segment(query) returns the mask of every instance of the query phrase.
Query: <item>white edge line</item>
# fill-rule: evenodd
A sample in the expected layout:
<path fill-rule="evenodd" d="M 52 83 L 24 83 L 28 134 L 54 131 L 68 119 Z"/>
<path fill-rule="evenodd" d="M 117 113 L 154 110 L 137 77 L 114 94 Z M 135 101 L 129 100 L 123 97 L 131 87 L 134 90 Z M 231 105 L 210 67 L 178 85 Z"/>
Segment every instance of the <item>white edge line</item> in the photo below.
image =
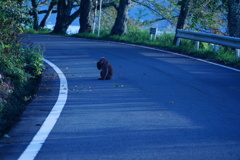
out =
<path fill-rule="evenodd" d="M 48 136 L 56 123 L 64 107 L 67 100 L 68 92 L 68 87 L 67 80 L 64 74 L 63 73 L 56 65 L 49 61 L 45 59 L 42 59 L 51 66 L 55 71 L 58 75 L 60 80 L 60 86 L 58 98 L 54 106 L 48 116 L 45 120 L 43 124 L 30 143 L 18 159 L 19 160 L 34 160 Z"/>

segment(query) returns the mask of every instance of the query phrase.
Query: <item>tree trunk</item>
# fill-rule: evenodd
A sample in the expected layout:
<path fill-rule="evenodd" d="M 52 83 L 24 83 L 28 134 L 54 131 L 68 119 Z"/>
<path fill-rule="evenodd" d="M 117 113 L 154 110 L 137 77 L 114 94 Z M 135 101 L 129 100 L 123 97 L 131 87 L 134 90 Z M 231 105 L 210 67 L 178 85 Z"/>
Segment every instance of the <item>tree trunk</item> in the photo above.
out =
<path fill-rule="evenodd" d="M 240 37 L 240 0 L 228 0 L 228 9 L 229 7 L 228 16 L 228 25 L 229 35 L 232 36 L 236 37 Z"/>
<path fill-rule="evenodd" d="M 131 0 L 120 0 L 119 6 L 117 10 L 117 16 L 113 27 L 111 31 L 111 35 L 121 35 L 125 33 L 126 33 L 127 29 L 128 12 L 128 5 L 130 4 Z"/>
<path fill-rule="evenodd" d="M 92 6 L 91 0 L 81 0 L 80 9 L 80 20 L 79 18 L 80 26 L 79 33 L 83 33 L 86 32 L 91 31 L 91 26 L 89 21 L 90 15 L 91 10 Z"/>
<path fill-rule="evenodd" d="M 34 30 L 38 30 L 38 20 L 39 20 L 37 8 L 38 7 L 37 2 L 37 0 L 31 0 L 33 9 L 32 12 L 33 17 L 34 21 L 33 24 L 33 28 Z"/>
<path fill-rule="evenodd" d="M 57 34 L 66 34 L 67 29 L 68 27 L 66 23 L 66 20 L 68 16 L 67 4 L 66 6 L 65 0 L 58 0 L 58 4 L 57 8 L 58 14 L 57 12 L 56 25 L 55 23 L 54 29 L 52 33 Z"/>
<path fill-rule="evenodd" d="M 177 29 L 184 29 L 185 22 L 187 18 L 189 10 L 189 6 L 190 0 L 183 0 L 180 2 L 179 3 L 181 6 L 180 13 L 178 19 L 177 25 L 176 28 L 176 32 L 177 34 Z M 177 38 L 175 33 L 175 37 L 173 43 L 175 46 L 177 42 Z"/>
<path fill-rule="evenodd" d="M 56 22 L 54 29 L 52 33 L 57 34 L 66 34 L 66 32 L 70 24 L 78 17 L 79 17 L 80 13 L 80 8 L 71 15 L 71 11 L 73 7 L 74 1 L 75 0 L 58 0 L 58 5 L 57 10 L 58 10 Z"/>
<path fill-rule="evenodd" d="M 43 19 L 42 20 L 39 26 L 39 28 L 44 28 L 46 24 L 46 23 L 50 16 L 52 12 L 55 5 L 57 5 L 57 1 L 56 0 L 52 0 L 49 7 L 47 12 Z"/>

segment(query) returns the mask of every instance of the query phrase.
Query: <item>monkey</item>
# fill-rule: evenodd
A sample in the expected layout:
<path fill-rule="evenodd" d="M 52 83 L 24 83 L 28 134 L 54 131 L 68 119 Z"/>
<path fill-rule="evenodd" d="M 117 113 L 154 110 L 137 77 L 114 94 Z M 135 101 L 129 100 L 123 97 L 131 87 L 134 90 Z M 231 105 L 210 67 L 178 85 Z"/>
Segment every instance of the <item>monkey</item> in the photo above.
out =
<path fill-rule="evenodd" d="M 106 58 L 102 57 L 97 63 L 97 66 L 98 70 L 101 70 L 100 74 L 101 78 L 98 79 L 100 80 L 110 80 L 112 78 L 113 74 L 113 69 L 111 64 L 110 64 Z"/>

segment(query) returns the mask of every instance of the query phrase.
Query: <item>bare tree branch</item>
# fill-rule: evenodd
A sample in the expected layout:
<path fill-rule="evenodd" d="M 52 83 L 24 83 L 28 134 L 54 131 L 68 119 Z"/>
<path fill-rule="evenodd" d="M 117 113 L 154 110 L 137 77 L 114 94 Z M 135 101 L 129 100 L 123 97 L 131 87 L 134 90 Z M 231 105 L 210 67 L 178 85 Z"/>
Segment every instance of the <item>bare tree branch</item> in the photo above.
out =
<path fill-rule="evenodd" d="M 174 25 L 175 24 L 172 20 L 171 22 L 171 18 L 179 17 L 177 16 L 172 16 L 169 18 L 166 17 L 161 13 L 155 9 L 154 9 L 145 3 L 141 2 L 140 2 L 137 0 L 133 0 L 131 1 L 145 7 L 154 13 L 156 13 L 156 14 L 161 16 L 163 18 L 159 18 L 152 21 L 154 22 L 149 21 L 149 23 L 153 23 L 161 20 L 167 20 L 170 24 Z"/>

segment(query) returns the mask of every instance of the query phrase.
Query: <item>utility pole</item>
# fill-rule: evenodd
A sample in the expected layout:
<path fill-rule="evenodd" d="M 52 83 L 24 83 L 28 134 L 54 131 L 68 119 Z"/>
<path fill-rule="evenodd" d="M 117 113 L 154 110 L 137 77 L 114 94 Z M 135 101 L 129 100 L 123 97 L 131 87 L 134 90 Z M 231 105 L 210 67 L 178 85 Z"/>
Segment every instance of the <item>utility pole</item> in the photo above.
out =
<path fill-rule="evenodd" d="M 102 0 L 100 0 L 100 4 L 98 5 L 100 5 L 99 12 L 99 18 L 98 31 L 98 38 L 100 36 L 100 32 L 101 22 L 101 14 L 102 4 Z"/>
<path fill-rule="evenodd" d="M 96 22 L 97 8 L 98 0 L 95 1 L 94 13 L 93 26 L 92 34 L 96 33 L 95 32 L 96 24 Z"/>

